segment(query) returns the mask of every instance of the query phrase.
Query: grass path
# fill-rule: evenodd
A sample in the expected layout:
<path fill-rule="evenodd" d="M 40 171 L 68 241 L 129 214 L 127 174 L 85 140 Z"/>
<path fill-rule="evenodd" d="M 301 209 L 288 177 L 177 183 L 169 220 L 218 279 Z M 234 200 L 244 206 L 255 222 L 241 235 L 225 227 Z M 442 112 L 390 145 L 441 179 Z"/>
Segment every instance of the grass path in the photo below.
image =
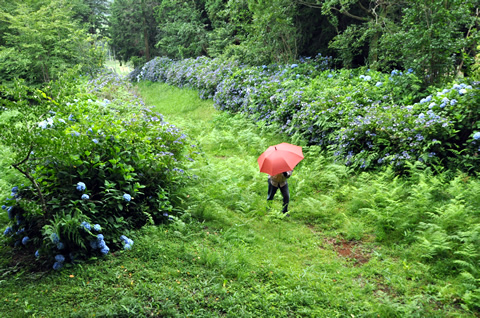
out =
<path fill-rule="evenodd" d="M 170 87 L 162 84 L 140 83 L 138 90 L 147 105 L 153 105 L 170 122 L 185 130 L 201 153 L 189 169 L 198 177 L 183 191 L 183 215 L 170 225 L 149 226 L 128 235 L 136 241 L 131 251 L 119 251 L 104 258 L 72 266 L 68 264 L 60 272 L 30 273 L 20 267 L 7 265 L 6 259 L 12 256 L 2 252 L 0 256 L 0 316 L 5 317 L 305 317 L 474 317 L 453 306 L 441 306 L 428 291 L 429 278 L 423 277 L 421 265 L 405 263 L 401 250 L 376 244 L 369 236 L 368 226 L 351 215 L 345 202 L 365 188 L 355 188 L 344 168 L 333 165 L 312 149 L 305 150 L 305 159 L 295 170 L 291 180 L 291 218 L 283 218 L 280 212 L 281 196 L 276 199 L 272 210 L 266 213 L 266 175 L 259 173 L 256 158 L 268 146 L 285 140 L 253 125 L 240 117 L 234 117 L 215 111 L 211 101 L 200 100 L 195 91 Z M 342 183 L 349 183 L 333 196 L 326 190 Z M 361 241 L 342 240 L 359 236 Z"/>

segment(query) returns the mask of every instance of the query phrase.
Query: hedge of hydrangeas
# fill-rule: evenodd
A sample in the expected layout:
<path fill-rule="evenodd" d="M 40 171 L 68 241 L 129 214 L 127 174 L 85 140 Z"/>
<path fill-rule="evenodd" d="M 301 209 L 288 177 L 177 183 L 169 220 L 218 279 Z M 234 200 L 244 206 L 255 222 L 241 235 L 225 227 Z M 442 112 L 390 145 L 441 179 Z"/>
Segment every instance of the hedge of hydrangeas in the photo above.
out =
<path fill-rule="evenodd" d="M 11 89 L 0 90 L 0 125 L 8 144 L 15 153 L 14 166 L 25 178 L 25 183 L 14 187 L 9 196 L 4 197 L 2 211 L 7 212 L 10 222 L 3 233 L 3 240 L 20 252 L 32 252 L 40 263 L 59 270 L 66 263 L 97 255 L 101 256 L 118 249 L 130 250 L 133 246 L 133 241 L 124 235 L 148 223 L 166 222 L 173 211 L 173 191 L 188 179 L 183 165 L 194 156 L 187 137 L 176 127 L 166 122 L 162 115 L 143 105 L 142 101 L 124 89 L 131 84 L 114 74 L 105 73 L 100 78 L 90 82 L 84 88 L 77 83 L 58 91 L 52 90 L 52 96 L 57 96 L 56 101 L 39 91 L 21 86 Z M 121 91 L 114 100 L 104 98 L 110 90 Z"/>
<path fill-rule="evenodd" d="M 338 161 L 357 169 L 372 169 L 388 165 L 402 171 L 411 164 L 417 163 L 466 171 L 473 171 L 479 167 L 478 153 L 480 149 L 480 103 L 479 84 L 466 80 L 438 88 L 424 88 L 411 69 L 403 71 L 395 70 L 387 74 L 363 68 L 348 70 L 332 70 L 330 58 L 319 55 L 314 58 L 303 58 L 297 63 L 286 65 L 247 66 L 204 57 L 176 61 L 164 58 L 156 58 L 130 74 L 132 80 L 160 81 L 181 87 L 188 86 L 199 90 L 202 98 L 213 98 L 216 109 L 237 113 L 242 113 L 263 125 L 271 126 L 277 131 L 290 135 L 299 142 L 309 145 L 318 145 L 335 156 Z"/>

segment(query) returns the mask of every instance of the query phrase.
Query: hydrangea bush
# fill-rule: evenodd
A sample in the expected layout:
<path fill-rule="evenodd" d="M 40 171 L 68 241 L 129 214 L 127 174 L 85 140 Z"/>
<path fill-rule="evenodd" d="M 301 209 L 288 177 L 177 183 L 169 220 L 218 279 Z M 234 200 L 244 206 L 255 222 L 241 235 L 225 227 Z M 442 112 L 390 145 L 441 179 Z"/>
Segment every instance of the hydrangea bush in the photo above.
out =
<path fill-rule="evenodd" d="M 301 58 L 298 63 L 286 65 L 247 66 L 204 57 L 177 61 L 158 57 L 130 75 L 132 79 L 141 80 L 160 81 L 181 87 L 186 86 L 198 89 L 204 99 L 213 96 L 215 108 L 233 113 L 242 113 L 263 125 L 270 126 L 279 132 L 288 134 L 301 144 L 318 145 L 335 156 L 338 161 L 357 169 L 373 169 L 384 166 L 391 166 L 398 170 L 405 170 L 409 164 L 420 163 L 431 166 L 472 171 L 479 167 L 478 152 L 480 148 L 480 131 L 479 92 L 477 83 L 451 83 L 448 87 L 424 89 L 421 82 L 411 69 L 403 71 L 395 70 L 388 74 L 362 68 L 351 70 L 332 70 L 330 58 L 319 55 L 314 58 Z"/>
<path fill-rule="evenodd" d="M 99 79 L 88 83 L 89 91 L 79 88 L 76 94 L 64 96 L 62 92 L 52 90 L 52 96 L 59 96 L 55 101 L 42 92 L 18 85 L 15 89 L 0 89 L 0 123 L 3 138 L 15 152 L 13 167 L 24 175 L 26 182 L 13 188 L 9 196 L 5 198 L 2 208 L 8 215 L 10 223 L 4 232 L 4 238 L 11 246 L 34 253 L 40 261 L 58 270 L 67 262 L 94 255 L 106 255 L 112 250 L 123 248 L 127 250 L 133 248 L 133 241 L 123 236 L 133 229 L 151 223 L 167 221 L 174 210 L 172 192 L 187 179 L 183 164 L 194 155 L 189 153 L 193 148 L 188 145 L 188 138 L 176 127 L 166 122 L 161 114 L 156 113 L 131 94 L 123 93 L 124 98 L 109 100 L 103 97 L 109 86 L 116 90 L 121 85 L 128 87 L 126 82 L 106 73 Z"/>

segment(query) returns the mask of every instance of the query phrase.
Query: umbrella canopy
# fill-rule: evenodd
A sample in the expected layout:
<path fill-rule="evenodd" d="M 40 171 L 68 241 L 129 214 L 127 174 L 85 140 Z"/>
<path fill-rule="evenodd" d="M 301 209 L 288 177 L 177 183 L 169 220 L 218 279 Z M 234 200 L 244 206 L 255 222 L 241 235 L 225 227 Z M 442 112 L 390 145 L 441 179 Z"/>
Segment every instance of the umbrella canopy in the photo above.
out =
<path fill-rule="evenodd" d="M 282 143 L 277 145 L 271 146 L 263 153 L 261 154 L 257 160 L 261 172 L 266 173 L 270 175 L 275 175 L 287 171 L 293 170 L 294 167 L 304 158 L 302 150 L 302 147 L 294 145 L 287 143 Z"/>

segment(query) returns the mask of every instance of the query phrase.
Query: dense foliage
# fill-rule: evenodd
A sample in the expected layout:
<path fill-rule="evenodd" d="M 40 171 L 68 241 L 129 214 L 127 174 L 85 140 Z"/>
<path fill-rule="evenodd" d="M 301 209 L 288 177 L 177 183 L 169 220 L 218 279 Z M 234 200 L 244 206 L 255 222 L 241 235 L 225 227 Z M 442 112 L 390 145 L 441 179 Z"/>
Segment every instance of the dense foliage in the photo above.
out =
<path fill-rule="evenodd" d="M 338 160 L 359 169 L 369 169 L 391 164 L 398 170 L 404 170 L 409 164 L 420 163 L 440 169 L 446 168 L 474 172 L 479 166 L 478 156 L 480 135 L 480 121 L 478 108 L 480 96 L 477 84 L 467 80 L 463 83 L 450 83 L 442 89 L 434 89 L 429 93 L 421 90 L 421 81 L 411 69 L 404 73 L 395 70 L 388 74 L 365 69 L 333 71 L 329 68 L 331 59 L 318 56 L 313 59 L 304 59 L 297 64 L 250 67 L 233 63 L 227 63 L 220 59 L 199 58 L 176 61 L 166 58 L 156 58 L 130 75 L 136 80 L 160 81 L 179 86 L 189 86 L 198 89 L 202 97 L 214 99 L 216 108 L 234 113 L 244 113 L 262 125 L 271 126 L 279 132 L 288 134 L 308 145 L 318 145 L 336 155 Z"/>
<path fill-rule="evenodd" d="M 19 78 L 34 86 L 58 79 L 61 75 L 77 65 L 81 66 L 79 72 L 93 74 L 104 64 L 104 54 L 102 49 L 96 46 L 95 39 L 84 30 L 78 20 L 74 19 L 75 12 L 71 11 L 72 5 L 63 0 L 42 0 L 29 4 L 17 1 L 1 7 L 0 12 L 0 83 L 7 83 Z"/>
<path fill-rule="evenodd" d="M 473 59 L 476 54 L 480 34 L 477 29 L 480 18 L 476 1 L 471 0 L 439 1 L 369 1 L 269 0 L 265 1 L 249 0 L 234 1 L 202 0 L 181 1 L 177 0 L 150 0 L 139 3 L 129 0 L 118 0 L 113 3 L 110 24 L 112 32 L 112 45 L 116 48 L 121 60 L 128 61 L 133 58 L 134 64 L 142 58 L 144 63 L 156 56 L 165 56 L 175 59 L 193 58 L 203 55 L 213 58 L 226 57 L 251 65 L 294 63 L 300 56 L 313 56 L 319 53 L 333 57 L 333 61 L 338 68 L 366 67 L 388 73 L 396 69 L 405 71 L 412 68 L 425 85 L 448 82 L 456 76 L 464 74 L 470 76 Z"/>
<path fill-rule="evenodd" d="M 65 263 L 94 255 L 107 254 L 110 249 L 131 248 L 133 244 L 122 236 L 148 223 L 156 223 L 168 220 L 173 210 L 172 192 L 186 177 L 182 166 L 192 148 L 186 146 L 187 138 L 178 128 L 165 122 L 161 115 L 144 106 L 141 100 L 126 91 L 127 83 L 114 74 L 106 73 L 86 85 L 89 91 L 80 88 L 80 84 L 66 80 L 51 84 L 50 91 L 44 92 L 19 85 L 13 88 L 1 87 L 0 136 L 13 153 L 11 165 L 24 176 L 24 182 L 15 186 L 1 208 L 7 212 L 11 222 L 4 232 L 4 237 L 9 244 L 17 249 L 30 251 L 32 258 L 34 252 L 42 263 L 58 269 Z M 115 96 L 111 100 L 104 98 L 108 93 Z"/>

